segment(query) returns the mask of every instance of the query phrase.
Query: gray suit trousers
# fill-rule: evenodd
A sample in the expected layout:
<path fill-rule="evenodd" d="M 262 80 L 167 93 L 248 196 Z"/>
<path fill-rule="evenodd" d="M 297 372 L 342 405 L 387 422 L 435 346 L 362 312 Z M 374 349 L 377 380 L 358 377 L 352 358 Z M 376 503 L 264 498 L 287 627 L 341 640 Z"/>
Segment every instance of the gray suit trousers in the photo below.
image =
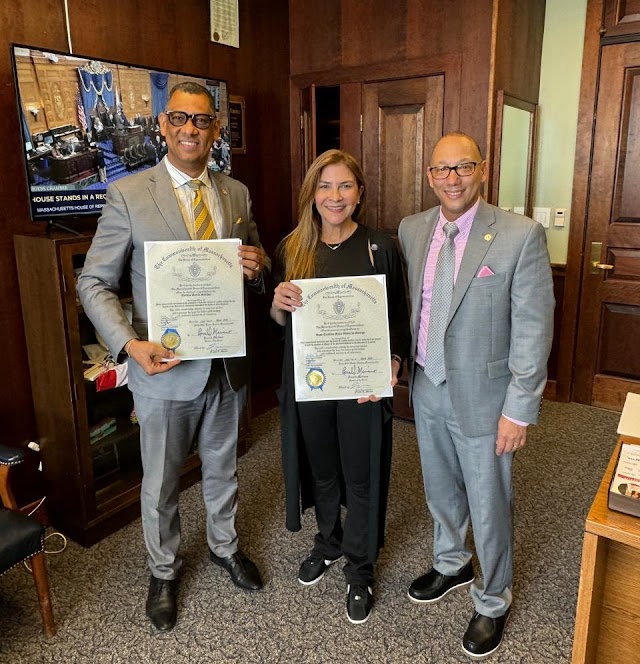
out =
<path fill-rule="evenodd" d="M 463 436 L 453 413 L 447 383 L 435 387 L 416 365 L 413 389 L 413 403 L 427 503 L 434 522 L 434 568 L 444 575 L 456 575 L 473 556 L 466 540 L 470 520 L 472 525 L 475 546 L 482 573 L 482 579 L 477 578 L 469 589 L 476 611 L 486 616 L 497 617 L 505 613 L 512 601 L 513 555 L 513 496 L 511 480 L 512 454 L 495 455 L 496 434 L 474 437 Z"/>
<path fill-rule="evenodd" d="M 226 557 L 235 552 L 238 546 L 235 519 L 237 504 L 237 447 L 239 419 L 246 400 L 246 385 L 236 392 L 229 387 L 222 361 L 213 361 L 210 376 L 203 392 L 192 400 L 184 401 L 156 399 L 134 394 L 136 413 L 140 424 L 143 473 L 141 492 L 141 507 L 143 531 L 148 554 L 148 565 L 153 576 L 162 579 L 175 579 L 183 562 L 178 555 L 181 533 L 178 506 L 180 471 L 191 449 L 197 448 L 202 464 L 202 488 L 207 516 L 206 526 L 208 545 L 216 555 Z"/>

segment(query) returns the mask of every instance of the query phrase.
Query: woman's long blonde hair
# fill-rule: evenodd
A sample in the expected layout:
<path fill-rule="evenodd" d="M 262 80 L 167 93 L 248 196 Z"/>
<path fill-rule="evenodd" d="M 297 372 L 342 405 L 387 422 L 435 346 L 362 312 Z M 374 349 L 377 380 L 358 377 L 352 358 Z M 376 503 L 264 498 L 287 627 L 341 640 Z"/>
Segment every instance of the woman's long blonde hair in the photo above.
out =
<path fill-rule="evenodd" d="M 364 216 L 366 196 L 366 189 L 361 168 L 353 156 L 343 150 L 331 149 L 318 156 L 308 169 L 300 191 L 298 203 L 298 225 L 284 240 L 282 251 L 285 268 L 284 280 L 311 278 L 315 276 L 316 248 L 320 238 L 321 224 L 321 218 L 316 208 L 314 200 L 319 180 L 323 169 L 333 164 L 344 164 L 353 174 L 357 182 L 358 188 L 363 187 L 359 202 L 351 218 L 358 224 Z"/>

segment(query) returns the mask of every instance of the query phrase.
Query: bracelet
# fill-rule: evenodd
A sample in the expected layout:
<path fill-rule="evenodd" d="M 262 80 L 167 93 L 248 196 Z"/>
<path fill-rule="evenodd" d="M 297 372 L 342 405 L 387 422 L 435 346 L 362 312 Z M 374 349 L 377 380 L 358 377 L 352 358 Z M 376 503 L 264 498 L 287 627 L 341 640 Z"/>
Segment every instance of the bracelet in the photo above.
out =
<path fill-rule="evenodd" d="M 392 360 L 396 360 L 401 366 L 402 364 L 402 358 L 396 354 L 392 354 L 391 357 Z"/>
<path fill-rule="evenodd" d="M 136 338 L 132 338 L 126 342 L 123 348 L 123 351 L 128 355 L 126 356 L 130 356 L 129 351 L 130 344 L 135 340 L 139 340 Z"/>

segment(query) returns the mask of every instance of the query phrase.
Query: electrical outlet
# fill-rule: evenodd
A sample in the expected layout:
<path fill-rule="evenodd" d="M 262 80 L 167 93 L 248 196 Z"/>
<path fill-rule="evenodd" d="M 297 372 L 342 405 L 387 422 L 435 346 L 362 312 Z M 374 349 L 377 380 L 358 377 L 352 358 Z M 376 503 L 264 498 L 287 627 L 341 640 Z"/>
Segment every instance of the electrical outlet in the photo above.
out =
<path fill-rule="evenodd" d="M 549 228 L 550 220 L 550 215 L 551 209 L 549 208 L 533 207 L 533 219 L 541 224 L 545 228 Z"/>

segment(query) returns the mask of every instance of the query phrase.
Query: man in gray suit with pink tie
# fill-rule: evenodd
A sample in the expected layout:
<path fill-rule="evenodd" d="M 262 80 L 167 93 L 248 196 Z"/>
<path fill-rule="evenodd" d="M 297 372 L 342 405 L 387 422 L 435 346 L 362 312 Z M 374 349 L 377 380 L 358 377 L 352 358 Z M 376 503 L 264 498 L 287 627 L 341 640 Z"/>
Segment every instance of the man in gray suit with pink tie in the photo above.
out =
<path fill-rule="evenodd" d="M 483 659 L 499 649 L 512 602 L 513 510 L 512 471 L 513 454 L 526 444 L 528 425 L 537 423 L 553 333 L 553 285 L 544 229 L 538 223 L 487 204 L 480 196 L 480 189 L 487 176 L 487 166 L 474 139 L 460 132 L 445 135 L 434 148 L 428 173 L 429 182 L 441 205 L 401 220 L 398 237 L 407 264 L 410 293 L 413 361 L 410 382 L 427 502 L 434 524 L 433 567 L 410 584 L 409 599 L 420 604 L 436 603 L 455 588 L 469 587 L 475 609 L 462 641 L 463 651 L 472 659 Z M 466 535 L 470 521 L 482 578 L 475 577 Z"/>
<path fill-rule="evenodd" d="M 158 631 L 170 631 L 176 622 L 178 579 L 182 562 L 179 556 L 180 532 L 178 501 L 180 470 L 191 448 L 197 448 L 202 464 L 202 489 L 207 515 L 207 539 L 212 561 L 227 571 L 235 585 L 251 591 L 263 587 L 258 568 L 239 550 L 235 522 L 237 502 L 236 450 L 240 415 L 246 400 L 249 366 L 247 357 L 179 362 L 172 351 L 147 339 L 147 317 L 144 241 L 202 240 L 233 237 L 241 240 L 238 259 L 247 285 L 260 292 L 264 290 L 263 273 L 270 263 L 260 243 L 247 188 L 235 179 L 208 170 L 209 151 L 220 130 L 213 99 L 207 88 L 187 81 L 171 89 L 166 110 L 159 117 L 161 132 L 168 144 L 168 154 L 157 166 L 112 183 L 78 284 L 78 292 L 85 311 L 115 357 L 124 352 L 129 355 L 128 377 L 140 428 L 140 443 L 143 467 L 141 494 L 142 523 L 151 577 L 145 612 Z M 117 294 L 124 275 L 131 279 L 133 302 L 133 321 L 129 324 Z"/>

